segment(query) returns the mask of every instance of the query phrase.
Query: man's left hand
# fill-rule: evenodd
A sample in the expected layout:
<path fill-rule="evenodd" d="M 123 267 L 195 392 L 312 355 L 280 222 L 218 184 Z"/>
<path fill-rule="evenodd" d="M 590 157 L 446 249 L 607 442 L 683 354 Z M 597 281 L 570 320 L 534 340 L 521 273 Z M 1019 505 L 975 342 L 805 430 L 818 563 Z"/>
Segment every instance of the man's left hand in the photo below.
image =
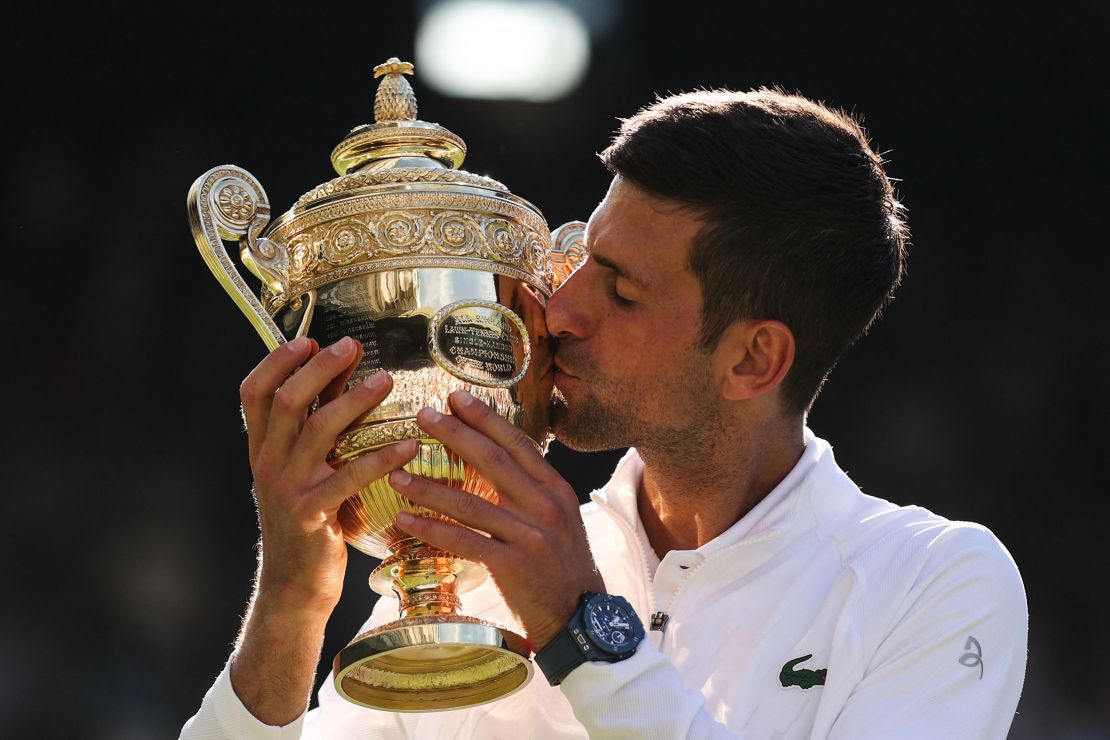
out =
<path fill-rule="evenodd" d="M 520 622 L 534 651 L 539 651 L 566 626 L 583 591 L 605 591 L 604 582 L 593 561 L 575 493 L 569 484 L 545 461 L 532 441 L 521 431 L 464 390 L 455 392 L 448 398 L 453 413 L 447 416 L 425 407 L 416 418 L 424 430 L 458 454 L 490 484 L 497 495 L 493 501 L 397 470 L 390 474 L 390 484 L 415 503 L 448 516 L 459 523 L 401 513 L 397 518 L 397 526 L 425 542 L 486 566 L 512 612 Z"/>

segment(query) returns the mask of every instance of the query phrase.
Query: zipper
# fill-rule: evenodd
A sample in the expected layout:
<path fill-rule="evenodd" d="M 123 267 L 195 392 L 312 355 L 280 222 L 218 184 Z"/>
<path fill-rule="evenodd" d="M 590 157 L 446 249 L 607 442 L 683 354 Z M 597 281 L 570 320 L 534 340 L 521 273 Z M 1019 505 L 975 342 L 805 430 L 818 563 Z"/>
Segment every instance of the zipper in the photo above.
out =
<path fill-rule="evenodd" d="M 663 622 L 664 626 L 676 612 L 678 599 L 688 584 L 694 580 L 696 574 L 711 562 L 738 548 L 768 540 L 781 535 L 782 529 L 773 529 L 754 537 L 729 545 L 690 569 L 686 577 L 677 587 L 668 602 L 666 609 L 660 613 L 664 615 Z M 660 641 L 660 650 L 662 651 L 668 634 L 663 630 Z"/>
<path fill-rule="evenodd" d="M 649 571 L 647 554 L 645 549 L 648 545 L 634 528 L 620 515 L 611 507 L 607 503 L 594 499 L 594 502 L 614 520 L 624 532 L 627 538 L 635 542 L 640 558 L 641 572 L 643 576 L 641 581 L 643 602 L 647 605 L 647 614 L 652 615 L 653 624 L 655 619 L 654 613 L 655 609 L 651 585 L 651 575 Z"/>
<path fill-rule="evenodd" d="M 594 499 L 595 503 L 615 520 L 628 538 L 637 543 L 643 577 L 643 597 L 648 606 L 647 612 L 651 618 L 651 630 L 660 631 L 659 651 L 663 653 L 667 634 L 665 630 L 666 625 L 675 613 L 678 598 L 695 576 L 705 565 L 734 550 L 748 545 L 755 544 L 777 537 L 782 533 L 783 528 L 776 528 L 728 546 L 690 569 L 687 576 L 674 591 L 665 610 L 656 611 L 651 584 L 652 579 L 648 569 L 648 561 L 645 549 L 648 545 L 635 529 L 607 503 Z"/>

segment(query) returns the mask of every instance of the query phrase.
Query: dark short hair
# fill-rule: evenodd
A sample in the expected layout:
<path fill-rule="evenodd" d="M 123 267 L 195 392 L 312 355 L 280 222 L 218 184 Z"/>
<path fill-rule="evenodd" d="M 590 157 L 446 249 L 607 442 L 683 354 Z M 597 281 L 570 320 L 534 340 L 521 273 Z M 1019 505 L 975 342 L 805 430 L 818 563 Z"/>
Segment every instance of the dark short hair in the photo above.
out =
<path fill-rule="evenodd" d="M 688 265 L 699 281 L 703 299 L 700 341 L 707 350 L 715 347 L 726 327 L 741 319 L 776 319 L 788 325 L 796 339 L 795 360 L 780 389 L 787 411 L 807 411 L 842 352 L 864 334 L 892 296 L 903 275 L 908 228 L 880 156 L 871 147 L 859 122 L 847 113 L 778 89 L 763 88 L 749 92 L 701 91 L 663 98 L 623 122 L 611 145 L 600 156 L 607 168 L 648 193 L 688 208 L 706 223 L 693 241 Z"/>

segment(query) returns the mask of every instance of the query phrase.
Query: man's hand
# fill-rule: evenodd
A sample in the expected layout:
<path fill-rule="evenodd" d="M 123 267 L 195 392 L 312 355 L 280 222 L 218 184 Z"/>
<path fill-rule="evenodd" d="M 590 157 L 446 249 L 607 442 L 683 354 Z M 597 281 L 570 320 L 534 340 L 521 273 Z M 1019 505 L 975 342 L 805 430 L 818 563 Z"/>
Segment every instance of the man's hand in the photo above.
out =
<path fill-rule="evenodd" d="M 305 710 L 323 637 L 323 629 L 341 594 L 347 555 L 337 512 L 344 499 L 413 459 L 417 445 L 411 440 L 370 452 L 334 470 L 325 460 L 337 436 L 351 423 L 383 401 L 393 387 L 390 377 L 382 371 L 342 393 L 363 352 L 356 341 L 347 337 L 321 352 L 313 340 L 299 338 L 273 351 L 251 372 L 240 388 L 261 531 L 260 565 L 255 592 L 233 663 L 232 684 L 250 712 L 267 724 L 288 724 Z M 310 413 L 311 406 L 319 397 L 319 408 Z"/>
<path fill-rule="evenodd" d="M 398 514 L 397 525 L 419 539 L 485 565 L 523 628 L 534 651 L 538 651 L 565 627 L 583 591 L 604 591 L 604 583 L 593 562 L 574 490 L 544 459 L 526 435 L 465 391 L 457 391 L 448 398 L 454 415 L 445 416 L 425 407 L 417 416 L 422 428 L 461 456 L 487 480 L 497 492 L 497 502 L 489 502 L 477 496 L 395 470 L 390 476 L 391 484 L 413 501 L 454 519 L 466 526 L 429 518 Z"/>
<path fill-rule="evenodd" d="M 295 340 L 271 353 L 244 381 L 241 390 L 262 538 L 262 555 L 258 591 L 274 605 L 330 615 L 341 594 L 347 551 L 336 515 L 342 502 L 365 486 L 409 461 L 415 454 L 415 443 L 410 441 L 369 453 L 334 470 L 325 460 L 336 438 L 349 424 L 381 402 L 391 390 L 391 379 L 382 371 L 343 394 L 335 393 L 336 382 L 347 379 L 362 352 L 353 339 L 345 338 L 323 351 L 315 350 L 312 340 Z M 319 396 L 322 404 L 311 416 L 308 409 Z"/>

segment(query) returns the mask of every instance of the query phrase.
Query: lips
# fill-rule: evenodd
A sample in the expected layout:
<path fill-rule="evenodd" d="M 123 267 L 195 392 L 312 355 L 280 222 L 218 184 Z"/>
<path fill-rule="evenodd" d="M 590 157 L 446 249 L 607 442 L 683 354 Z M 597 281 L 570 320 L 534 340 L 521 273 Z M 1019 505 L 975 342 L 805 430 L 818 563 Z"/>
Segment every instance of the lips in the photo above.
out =
<path fill-rule="evenodd" d="M 554 359 L 555 372 L 557 379 L 561 377 L 564 378 L 577 379 L 576 375 L 569 371 L 560 358 L 557 355 Z"/>

